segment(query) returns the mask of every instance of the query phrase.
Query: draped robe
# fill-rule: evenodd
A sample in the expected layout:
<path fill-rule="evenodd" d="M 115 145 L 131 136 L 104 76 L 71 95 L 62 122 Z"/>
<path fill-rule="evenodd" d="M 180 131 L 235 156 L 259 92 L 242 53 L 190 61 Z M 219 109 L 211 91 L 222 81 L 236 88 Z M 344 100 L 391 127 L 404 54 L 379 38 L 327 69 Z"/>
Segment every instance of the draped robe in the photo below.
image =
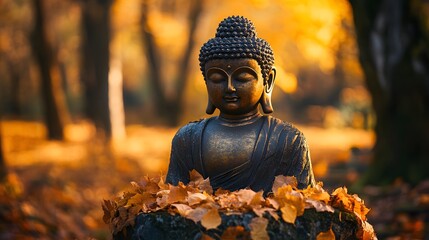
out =
<path fill-rule="evenodd" d="M 276 175 L 295 176 L 298 182 L 298 188 L 304 188 L 310 185 L 314 185 L 314 178 L 309 151 L 304 135 L 295 127 L 276 118 L 269 116 L 263 116 L 263 122 L 250 160 L 244 164 L 226 171 L 216 176 L 208 176 L 205 170 L 202 155 L 202 137 L 206 126 L 210 118 L 190 123 L 179 129 L 172 141 L 172 147 L 168 172 L 166 182 L 177 185 L 179 181 L 185 183 L 189 183 L 189 172 L 194 169 L 203 175 L 204 178 L 209 177 L 211 185 L 215 189 L 220 188 L 232 191 L 249 187 L 255 191 L 263 190 L 266 194 L 270 192 Z"/>

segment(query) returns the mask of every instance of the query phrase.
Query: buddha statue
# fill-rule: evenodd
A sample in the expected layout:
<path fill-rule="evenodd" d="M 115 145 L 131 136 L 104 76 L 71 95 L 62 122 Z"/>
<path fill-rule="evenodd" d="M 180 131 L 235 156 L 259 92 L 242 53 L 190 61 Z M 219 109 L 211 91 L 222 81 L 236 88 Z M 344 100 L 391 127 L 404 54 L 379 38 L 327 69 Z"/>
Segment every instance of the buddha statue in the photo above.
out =
<path fill-rule="evenodd" d="M 314 179 L 308 146 L 304 136 L 299 130 L 289 123 L 280 120 L 269 115 L 274 110 L 270 101 L 276 75 L 273 52 L 270 46 L 265 40 L 258 38 L 253 23 L 244 17 L 233 16 L 225 19 L 219 24 L 215 37 L 211 39 L 201 47 L 199 56 L 200 66 L 206 85 L 208 96 L 207 114 L 213 114 L 216 108 L 220 110 L 219 116 L 209 118 L 189 123 L 178 130 L 173 139 L 169 166 L 166 182 L 177 185 L 180 180 L 185 183 L 189 182 L 189 172 L 194 169 L 210 180 L 211 185 L 215 189 L 220 188 L 232 191 L 249 187 L 255 191 L 263 190 L 266 194 L 271 191 L 274 179 L 278 175 L 295 176 L 298 182 L 298 187 L 303 188 L 314 184 Z M 260 113 L 259 104 L 263 112 L 266 115 Z"/>

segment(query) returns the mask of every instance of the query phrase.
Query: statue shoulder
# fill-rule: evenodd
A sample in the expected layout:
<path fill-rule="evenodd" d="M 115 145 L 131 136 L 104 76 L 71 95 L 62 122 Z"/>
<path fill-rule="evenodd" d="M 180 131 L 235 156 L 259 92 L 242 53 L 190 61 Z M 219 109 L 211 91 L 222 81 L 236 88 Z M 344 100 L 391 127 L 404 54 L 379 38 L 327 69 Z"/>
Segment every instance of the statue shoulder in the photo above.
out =
<path fill-rule="evenodd" d="M 199 119 L 201 120 L 192 121 L 185 125 L 180 128 L 179 129 L 176 133 L 174 137 L 173 141 L 185 141 L 185 140 L 190 138 L 195 134 L 201 131 L 204 127 L 208 119 Z"/>
<path fill-rule="evenodd" d="M 282 120 L 271 116 L 267 116 L 271 124 L 275 124 L 275 125 L 288 133 L 295 135 L 299 138 L 301 138 L 305 139 L 304 134 L 295 126 L 292 123 L 288 122 Z"/>

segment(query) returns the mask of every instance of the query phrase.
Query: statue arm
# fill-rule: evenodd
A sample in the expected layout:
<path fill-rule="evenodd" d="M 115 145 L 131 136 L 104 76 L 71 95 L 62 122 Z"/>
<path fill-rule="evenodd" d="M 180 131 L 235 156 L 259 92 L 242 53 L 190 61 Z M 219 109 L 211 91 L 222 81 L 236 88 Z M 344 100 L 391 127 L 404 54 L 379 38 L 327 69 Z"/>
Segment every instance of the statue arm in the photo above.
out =
<path fill-rule="evenodd" d="M 184 183 L 189 183 L 189 172 L 190 170 L 187 163 L 184 161 L 191 160 L 187 156 L 187 146 L 190 146 L 187 143 L 188 138 L 186 134 L 186 130 L 185 132 L 183 128 L 178 131 L 174 137 L 172 141 L 172 148 L 170 156 L 170 161 L 167 175 L 166 182 L 175 185 L 180 181 Z"/>
<path fill-rule="evenodd" d="M 298 182 L 298 188 L 302 189 L 308 186 L 315 186 L 315 181 L 314 176 L 312 168 L 310 153 L 308 145 L 306 140 L 303 134 L 297 130 L 298 132 L 295 134 L 293 134 L 292 143 L 289 149 L 284 149 L 289 153 L 291 157 L 288 166 L 287 175 L 291 176 L 295 176 Z"/>

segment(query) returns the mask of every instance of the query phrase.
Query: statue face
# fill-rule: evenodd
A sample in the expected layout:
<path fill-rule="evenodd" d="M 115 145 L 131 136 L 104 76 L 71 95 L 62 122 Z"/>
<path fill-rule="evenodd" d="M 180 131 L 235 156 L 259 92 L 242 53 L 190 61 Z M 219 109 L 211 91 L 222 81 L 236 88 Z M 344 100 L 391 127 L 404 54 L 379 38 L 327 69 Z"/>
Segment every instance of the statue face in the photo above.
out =
<path fill-rule="evenodd" d="M 252 112 L 257 111 L 258 104 L 264 89 L 263 79 L 260 66 L 256 60 L 245 58 L 243 59 L 235 59 L 211 60 L 206 63 L 205 69 L 206 85 L 210 101 L 224 114 L 235 115 L 240 115 Z"/>

